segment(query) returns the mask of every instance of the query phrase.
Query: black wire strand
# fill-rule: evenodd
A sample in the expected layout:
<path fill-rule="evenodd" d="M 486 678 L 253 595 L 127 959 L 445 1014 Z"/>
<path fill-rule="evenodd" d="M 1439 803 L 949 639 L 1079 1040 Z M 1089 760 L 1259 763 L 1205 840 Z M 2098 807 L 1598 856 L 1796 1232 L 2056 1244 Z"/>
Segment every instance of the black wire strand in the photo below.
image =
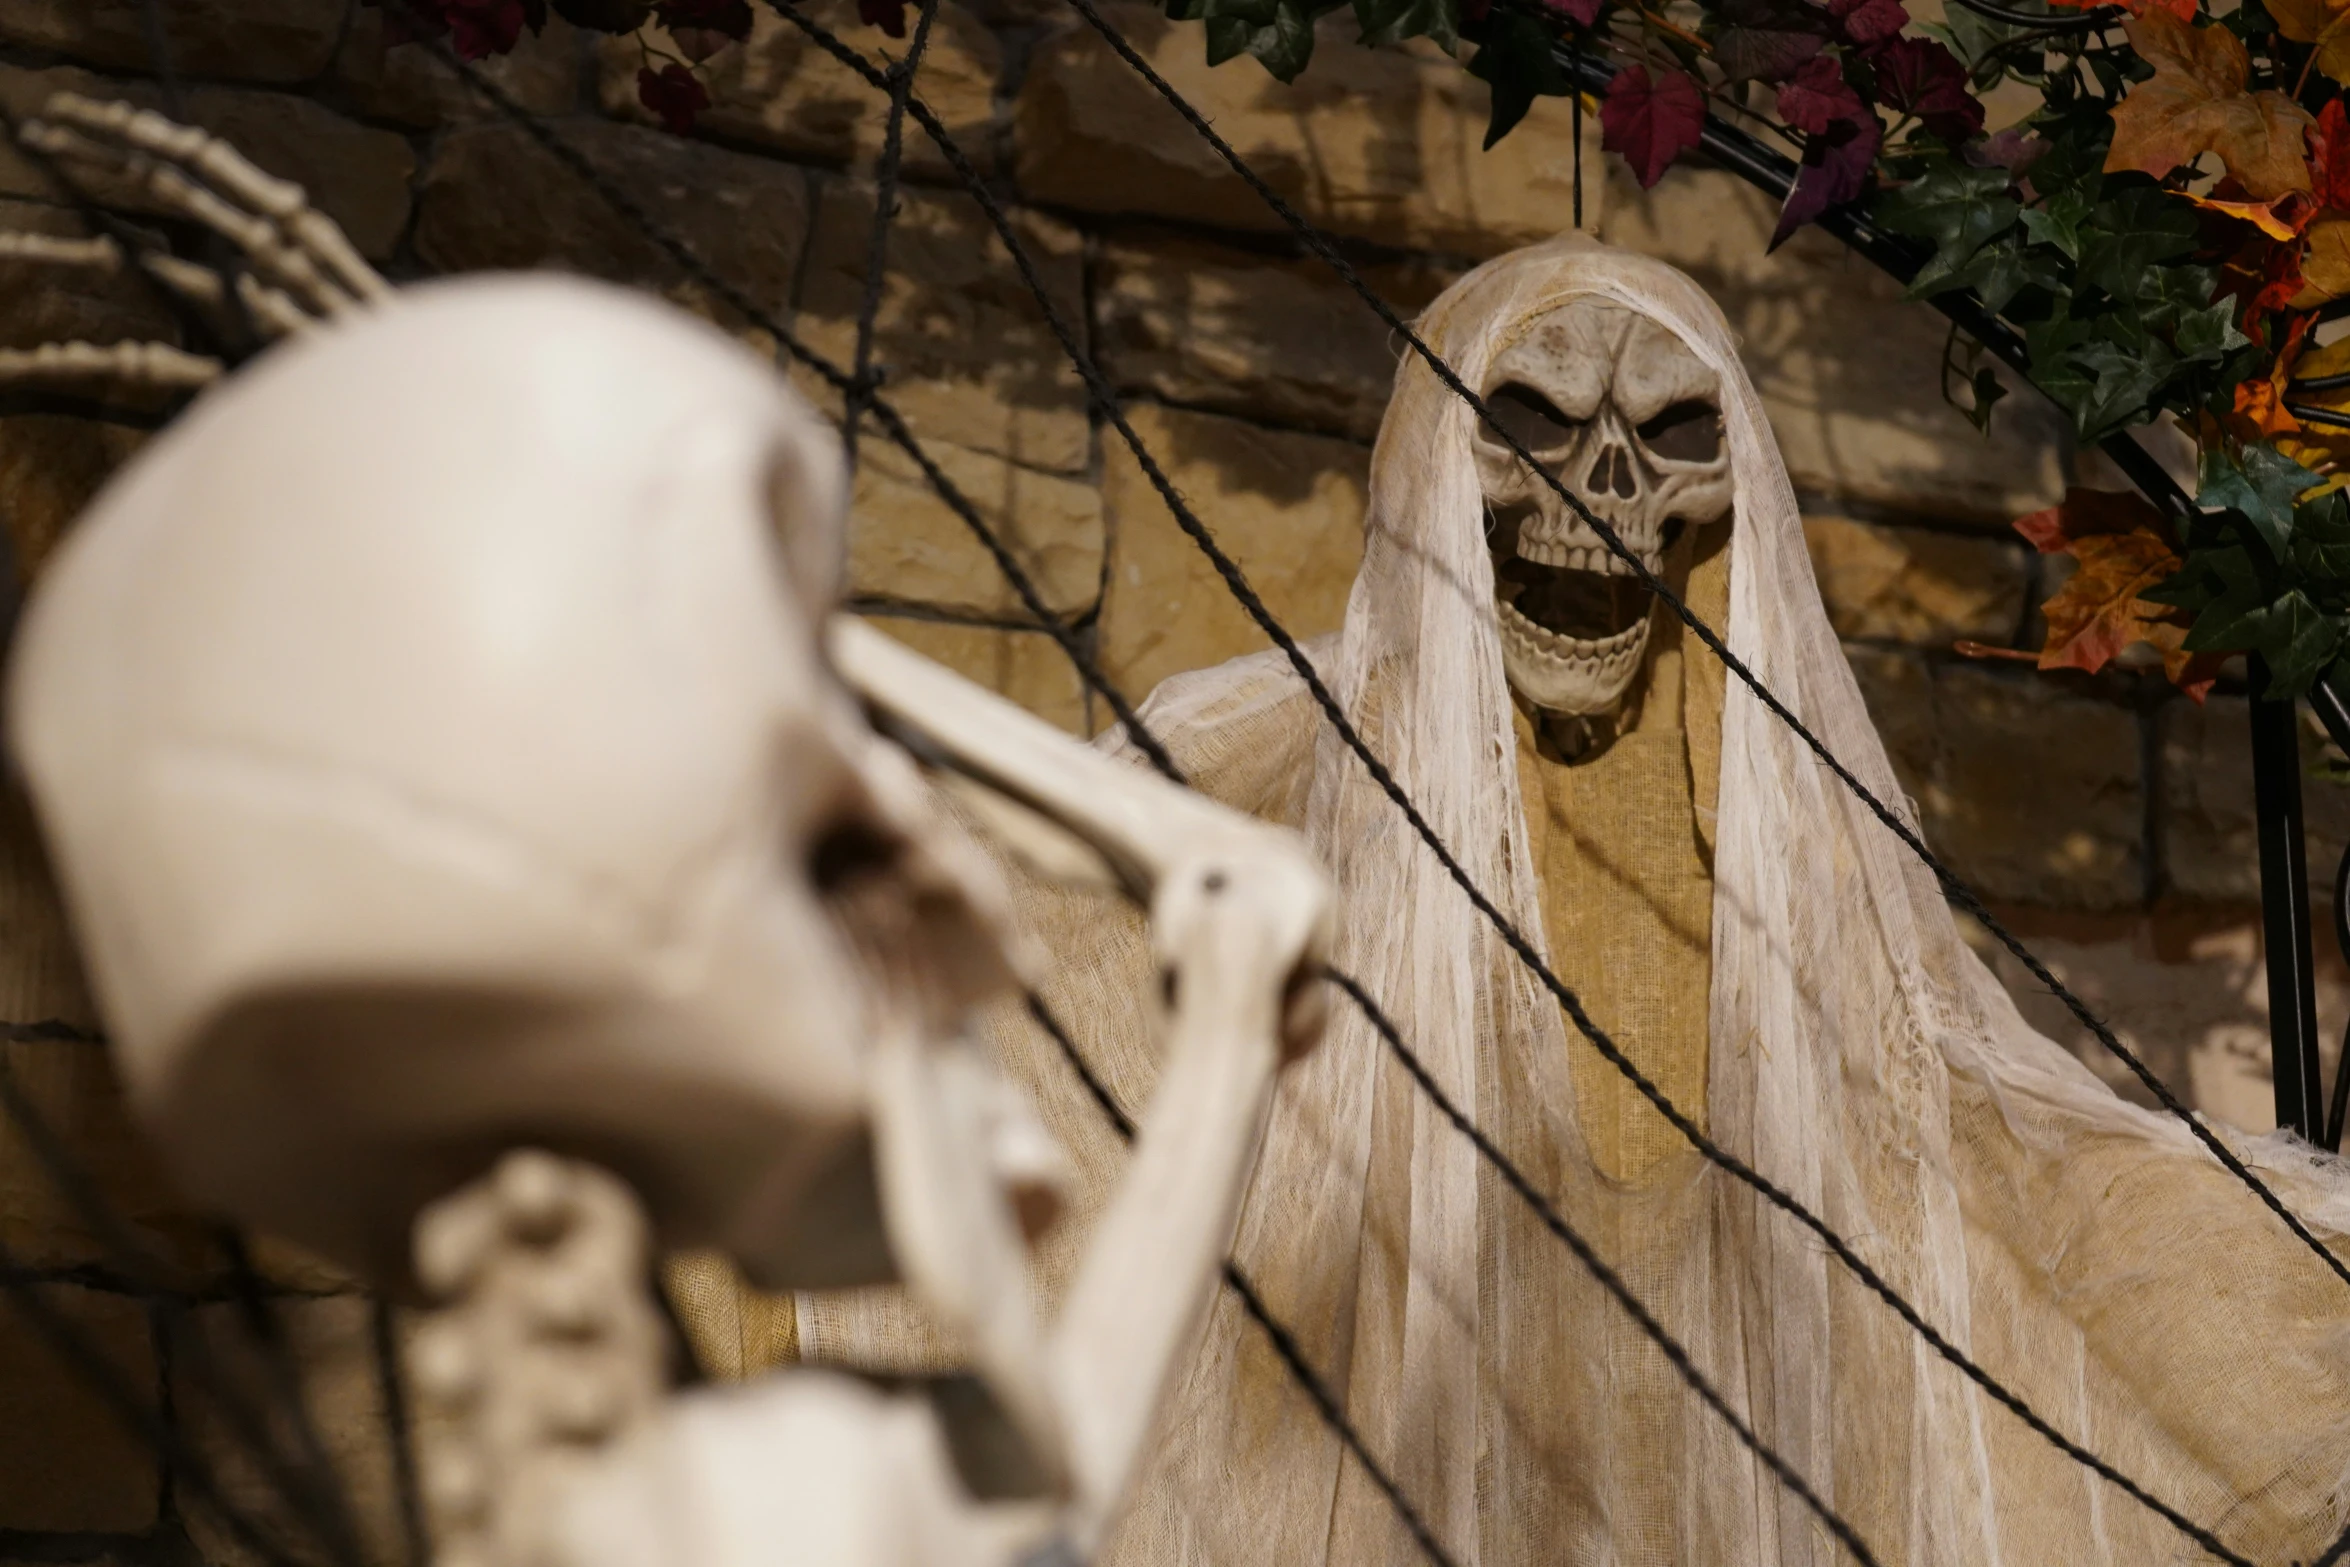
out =
<path fill-rule="evenodd" d="M 872 359 L 876 324 L 885 285 L 889 239 L 897 212 L 897 194 L 903 154 L 903 131 L 906 106 L 941 0 L 922 5 L 906 57 L 886 71 L 889 103 L 875 186 L 875 207 L 868 246 L 865 277 L 858 316 L 852 370 L 853 386 L 846 400 L 842 429 L 843 451 L 853 474 L 865 407 L 878 383 Z"/>
<path fill-rule="evenodd" d="M 1318 257 L 1326 263 L 1539 480 L 1568 505 L 1759 701 L 1935 876 L 1949 898 L 1984 927 L 2119 1060 L 2147 1089 L 2337 1277 L 2350 1286 L 2350 1267 L 2333 1254 L 2247 1165 L 2168 1089 L 2155 1073 L 1983 904 L 1982 900 L 1780 700 L 1699 616 L 1596 514 L 1539 461 L 1459 376 L 1360 276 L 1321 230 L 1295 211 L 1133 47 L 1101 14 L 1092 0 L 1069 0 L 1090 26 L 1187 121 Z M 1371 754 L 1292 637 L 1282 629 L 1205 530 L 1185 526 L 1247 613 L 1281 647 L 1323 714 L 1472 902 L 1596 1046 L 1601 1038 L 1532 945 L 1470 879 L 1384 766 Z M 1601 1051 L 1620 1071 L 1637 1072 L 1604 1044 Z M 1664 1109 L 1663 1097 L 1634 1075 L 1645 1096 Z"/>
<path fill-rule="evenodd" d="M 2250 1567 L 2213 1535 L 2152 1494 L 2144 1486 L 2067 1436 L 1931 1325 L 1913 1305 L 1842 1237 L 1800 1201 L 1713 1141 L 1584 1013 L 1577 999 L 1543 966 L 1538 969 L 1559 991 L 1577 1026 L 1610 1063 L 1638 1088 L 1696 1150 L 1818 1236 L 1848 1271 L 1881 1299 L 1946 1362 L 1966 1376 L 2064 1455 L 2086 1466 L 2225 1562 Z M 1062 349 L 1083 378 L 1098 408 L 1116 428 L 1178 522 L 1204 548 L 1237 594 L 1249 592 L 1234 566 L 1224 558 L 1128 422 L 1116 393 L 1059 314 L 1008 218 L 945 126 L 916 94 L 906 96 L 906 107 L 966 184 L 1003 241 Z M 1367 992 L 1352 979 L 1332 970 L 1332 979 L 1348 991 L 1405 1066 L 1516 1193 L 1531 1200 L 1547 1227 L 1556 1216 L 1536 1197 L 1533 1185 L 1497 1145 L 1454 1107 Z M 886 85 L 883 75 L 870 60 L 795 8 L 769 2 L 821 47 L 877 88 Z M 1259 603 L 1250 610 L 1275 641 L 1294 648 L 1286 632 Z M 1447 853 L 1429 831 L 1423 833 L 1440 856 Z"/>
<path fill-rule="evenodd" d="M 394 1501 L 405 1567 L 430 1567 L 431 1549 L 418 1471 L 408 1385 L 399 1344 L 395 1311 L 390 1302 L 379 1296 L 370 1298 L 370 1344 L 384 1417 L 394 1485 Z"/>

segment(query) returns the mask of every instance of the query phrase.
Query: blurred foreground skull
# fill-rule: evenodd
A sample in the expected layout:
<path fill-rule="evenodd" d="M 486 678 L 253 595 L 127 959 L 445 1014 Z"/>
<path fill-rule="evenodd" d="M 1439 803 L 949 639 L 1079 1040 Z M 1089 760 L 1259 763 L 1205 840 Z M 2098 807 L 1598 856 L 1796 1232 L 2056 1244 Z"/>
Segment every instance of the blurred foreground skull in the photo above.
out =
<path fill-rule="evenodd" d="M 834 436 L 766 366 L 710 326 L 616 288 L 536 275 L 443 282 L 274 352 L 200 401 L 103 494 L 51 565 L 27 618 L 11 674 L 11 738 L 39 806 L 132 1101 L 195 1196 L 386 1279 L 407 1278 L 409 1216 L 519 1143 L 601 1163 L 641 1193 L 666 1245 L 720 1245 L 766 1283 L 812 1287 L 888 1276 L 872 1185 L 864 1043 L 886 1025 L 929 1029 L 1008 976 L 970 850 L 926 818 L 910 767 L 874 737 L 825 665 L 818 634 L 836 593 L 845 487 Z"/>
<path fill-rule="evenodd" d="M 1663 326 L 1611 301 L 1585 296 L 1550 311 L 1494 358 L 1482 392 L 1502 425 L 1656 573 L 1683 528 L 1710 525 L 1728 515 L 1733 497 L 1732 471 L 1722 435 L 1719 384 L 1713 372 Z M 1507 680 L 1523 701 L 1544 713 L 1583 722 L 1604 718 L 1622 707 L 1644 665 L 1653 596 L 1592 528 L 1480 421 L 1474 446 L 1496 573 L 1497 608 Z"/>

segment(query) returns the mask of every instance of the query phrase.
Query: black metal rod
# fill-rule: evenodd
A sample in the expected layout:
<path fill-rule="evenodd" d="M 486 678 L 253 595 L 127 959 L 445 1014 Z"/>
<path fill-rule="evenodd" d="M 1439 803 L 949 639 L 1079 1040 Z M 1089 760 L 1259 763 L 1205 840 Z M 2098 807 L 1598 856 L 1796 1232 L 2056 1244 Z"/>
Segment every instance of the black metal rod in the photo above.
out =
<path fill-rule="evenodd" d="M 2254 778 L 2277 1125 L 2316 1144 L 2325 1131 L 2318 1119 L 2322 1102 L 2314 997 L 2313 962 L 2300 781 L 2297 704 L 2266 698 L 2267 669 L 2256 655 L 2250 660 L 2255 696 L 2250 703 Z"/>

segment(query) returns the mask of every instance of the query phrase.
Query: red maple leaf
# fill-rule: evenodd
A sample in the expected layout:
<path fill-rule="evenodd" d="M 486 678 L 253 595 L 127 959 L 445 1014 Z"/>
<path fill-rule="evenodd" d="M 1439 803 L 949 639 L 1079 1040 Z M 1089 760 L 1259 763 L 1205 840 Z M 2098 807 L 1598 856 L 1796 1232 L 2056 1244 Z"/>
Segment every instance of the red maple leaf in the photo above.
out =
<path fill-rule="evenodd" d="M 905 0 L 856 0 L 860 20 L 867 25 L 876 26 L 892 39 L 905 37 Z"/>
<path fill-rule="evenodd" d="M 1812 58 L 1777 88 L 1777 107 L 1781 118 L 1791 127 L 1809 136 L 1825 135 L 1833 124 L 1856 125 L 1868 112 L 1857 92 L 1846 80 L 1838 60 L 1824 55 Z"/>
<path fill-rule="evenodd" d="M 1705 111 L 1702 91 L 1695 80 L 1679 70 L 1664 70 L 1653 82 L 1646 67 L 1632 64 L 1616 74 L 1600 107 L 1603 149 L 1624 155 L 1643 189 L 1654 186 L 1676 156 L 1700 144 Z"/>
<path fill-rule="evenodd" d="M 1984 129 L 1985 109 L 1970 93 L 1967 72 L 1945 46 L 1929 38 L 1894 38 L 1872 56 L 1880 100 L 1898 112 L 1916 115 L 1930 132 L 1953 144 L 1965 142 Z"/>
<path fill-rule="evenodd" d="M 683 135 L 691 131 L 698 113 L 709 106 L 711 100 L 705 87 L 685 65 L 671 63 L 656 71 L 648 67 L 640 69 L 637 79 L 639 102 L 660 117 L 667 130 Z"/>
<path fill-rule="evenodd" d="M 2350 113 L 2346 113 L 2342 98 L 2327 101 L 2307 135 L 2312 179 L 2312 194 L 2321 206 L 2350 211 Z"/>
<path fill-rule="evenodd" d="M 1864 190 L 1884 133 L 1874 114 L 1864 112 L 1860 120 L 1832 120 L 1823 132 L 1810 138 L 1802 165 L 1786 199 L 1767 249 L 1774 250 L 1795 232 L 1831 208 L 1854 199 Z"/>
<path fill-rule="evenodd" d="M 1847 40 L 1856 45 L 1866 47 L 1896 37 L 1911 19 L 1899 0 L 1829 0 L 1828 8 Z"/>

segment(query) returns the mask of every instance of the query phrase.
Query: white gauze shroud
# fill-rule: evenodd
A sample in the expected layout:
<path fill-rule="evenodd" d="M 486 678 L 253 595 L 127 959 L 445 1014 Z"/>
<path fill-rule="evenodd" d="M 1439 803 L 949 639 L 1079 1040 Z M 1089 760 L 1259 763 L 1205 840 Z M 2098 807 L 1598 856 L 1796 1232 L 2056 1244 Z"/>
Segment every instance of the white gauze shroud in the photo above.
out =
<path fill-rule="evenodd" d="M 1707 1118 L 1714 1138 L 1822 1216 L 1949 1337 L 2058 1426 L 2255 1561 L 2309 1560 L 2338 1528 L 2350 1441 L 2350 1292 L 2175 1120 L 2128 1105 L 2022 1017 L 1961 936 L 1932 875 L 1735 679 L 1722 708 Z M 2087 1564 L 2204 1559 L 2172 1526 L 2064 1457 L 1949 1367 L 1793 1222 L 1690 1152 L 1623 1184 L 1602 1178 L 1583 1151 L 1567 1056 L 1591 1048 L 1469 903 L 1272 652 L 1166 681 L 1141 714 L 1199 788 L 1307 833 L 1341 888 L 1335 962 L 1367 985 L 1432 1071 L 1618 1269 L 1725 1396 L 1891 1564 Z M 1457 1560 L 1489 1566 L 1830 1563 L 1842 1554 L 1394 1065 L 1351 1003 L 1334 994 L 1330 1037 L 1282 1086 L 1234 1252 Z M 1529 938 L 1542 943 L 1471 443 L 1475 414 L 1408 355 L 1375 448 L 1364 558 L 1339 636 L 1311 648 L 1347 713 L 1474 879 Z M 1588 293 L 1658 320 L 1717 372 L 1736 482 L 1728 645 L 1875 794 L 1916 825 L 1822 608 L 1783 463 L 1719 309 L 1693 282 L 1663 264 L 1570 237 L 1484 264 L 1433 305 L 1420 330 L 1469 385 L 1544 311 Z M 1226 1291 L 1173 1401 L 1155 1464 L 1109 1554 L 1114 1563 L 1357 1567 L 1420 1557 Z M 1150 1086 L 1147 957 L 1133 917 L 1029 885 L 1023 913 L 1058 969 L 1045 994 L 1129 1105 Z M 997 1035 L 1098 1192 L 1120 1158 L 1100 1115 L 1035 1031 L 1008 1019 Z M 2224 1134 L 2330 1245 L 2350 1227 L 2342 1167 L 2295 1144 Z M 887 1345 L 802 1311 L 807 1350 L 866 1358 Z"/>

